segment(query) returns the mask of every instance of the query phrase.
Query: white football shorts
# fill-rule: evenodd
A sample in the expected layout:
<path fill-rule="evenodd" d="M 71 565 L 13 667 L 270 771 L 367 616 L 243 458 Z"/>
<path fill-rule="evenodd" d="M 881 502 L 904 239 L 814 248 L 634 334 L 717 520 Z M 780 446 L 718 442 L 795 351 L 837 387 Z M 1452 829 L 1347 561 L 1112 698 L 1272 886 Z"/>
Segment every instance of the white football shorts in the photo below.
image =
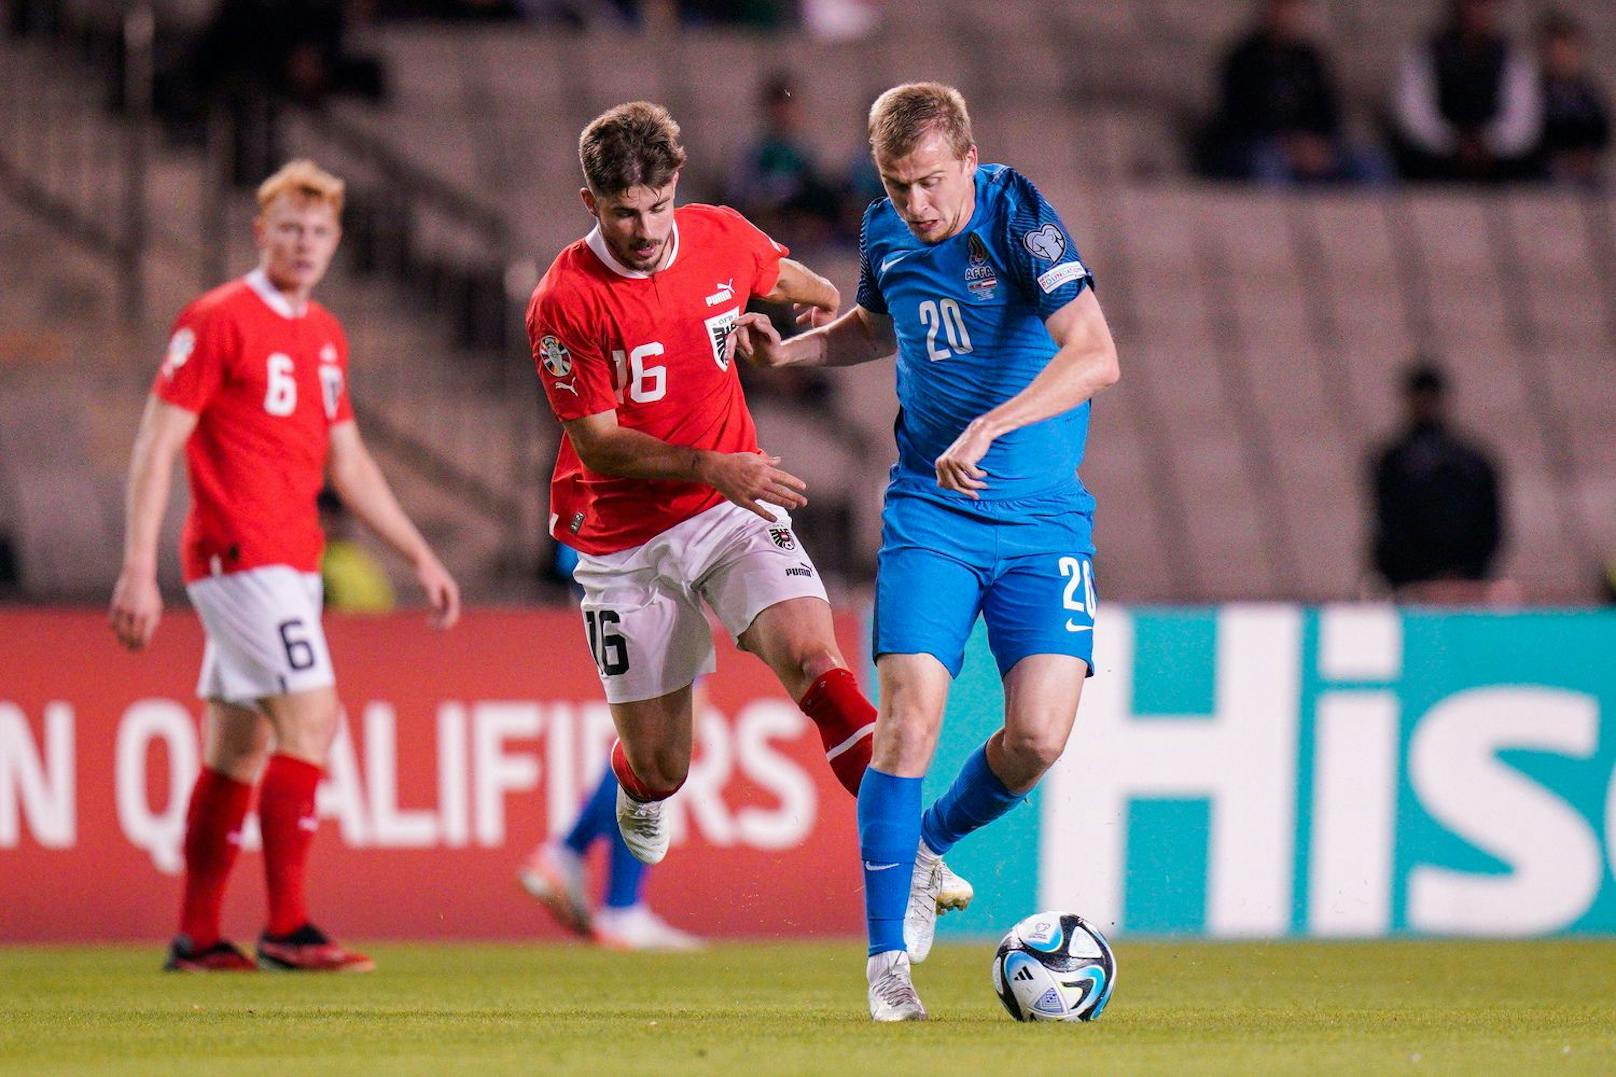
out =
<path fill-rule="evenodd" d="M 197 691 L 199 697 L 250 707 L 263 698 L 291 694 L 334 684 L 334 673 L 321 622 L 323 594 L 320 576 L 279 564 L 205 578 L 187 585 L 188 594 L 206 630 L 206 642 Z"/>
<path fill-rule="evenodd" d="M 733 638 L 738 638 L 764 609 L 790 599 L 808 597 L 828 600 L 820 576 L 791 528 L 790 516 L 777 506 L 766 506 L 777 515 L 773 525 L 728 500 L 674 526 L 640 546 L 605 555 L 580 554 L 573 578 L 585 590 L 581 606 L 589 646 L 610 704 L 656 698 L 691 684 L 697 677 L 715 670 L 712 630 L 700 605 L 704 599 Z"/>

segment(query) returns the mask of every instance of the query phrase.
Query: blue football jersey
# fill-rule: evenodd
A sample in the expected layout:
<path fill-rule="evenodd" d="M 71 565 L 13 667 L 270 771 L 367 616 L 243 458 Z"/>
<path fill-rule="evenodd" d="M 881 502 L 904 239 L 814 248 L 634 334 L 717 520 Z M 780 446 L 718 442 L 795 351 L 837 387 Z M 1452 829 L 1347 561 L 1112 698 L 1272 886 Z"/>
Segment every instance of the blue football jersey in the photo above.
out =
<path fill-rule="evenodd" d="M 1043 322 L 1094 281 L 1059 216 L 1029 180 L 1005 165 L 981 164 L 977 171 L 973 217 L 960 233 L 932 246 L 913 236 L 887 198 L 871 204 L 864 217 L 860 240 L 861 268 L 856 302 L 869 311 L 891 316 L 898 342 L 897 391 L 901 409 L 895 431 L 900 455 L 893 482 L 906 484 L 922 478 L 938 496 L 967 499 L 936 488 L 934 462 L 971 420 L 1018 394 L 1039 374 L 1058 350 Z M 1085 446 L 1090 407 L 1086 402 L 1069 411 L 997 438 L 979 464 L 988 474 L 983 501 L 1070 494 L 1088 500 L 1077 474 Z"/>

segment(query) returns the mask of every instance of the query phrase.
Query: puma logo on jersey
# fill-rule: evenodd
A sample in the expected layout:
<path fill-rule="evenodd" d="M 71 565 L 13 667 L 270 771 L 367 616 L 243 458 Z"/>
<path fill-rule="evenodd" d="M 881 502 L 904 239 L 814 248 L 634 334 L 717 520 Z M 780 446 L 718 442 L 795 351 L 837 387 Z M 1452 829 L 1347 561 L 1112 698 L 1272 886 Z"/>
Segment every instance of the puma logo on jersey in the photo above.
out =
<path fill-rule="evenodd" d="M 572 394 L 576 397 L 579 395 L 576 385 L 576 377 L 568 381 L 564 381 L 557 379 L 553 381 L 554 387 L 559 390 L 564 390 Z"/>
<path fill-rule="evenodd" d="M 705 298 L 706 305 L 715 306 L 730 301 L 733 297 L 733 277 L 730 281 L 717 283 L 715 292 Z"/>

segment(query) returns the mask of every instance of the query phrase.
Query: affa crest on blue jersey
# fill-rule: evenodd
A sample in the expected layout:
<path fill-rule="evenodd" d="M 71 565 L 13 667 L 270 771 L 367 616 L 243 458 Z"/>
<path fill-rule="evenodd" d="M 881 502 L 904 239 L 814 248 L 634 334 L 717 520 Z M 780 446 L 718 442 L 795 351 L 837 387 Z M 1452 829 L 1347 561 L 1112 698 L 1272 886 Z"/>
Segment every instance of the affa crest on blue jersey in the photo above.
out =
<path fill-rule="evenodd" d="M 1066 242 L 1060 228 L 1052 223 L 1047 223 L 1036 230 L 1025 233 L 1022 238 L 1023 245 L 1030 254 L 1050 262 L 1057 262 L 1066 252 Z"/>
<path fill-rule="evenodd" d="M 978 300 L 988 300 L 994 297 L 998 283 L 997 276 L 991 263 L 985 243 L 975 232 L 968 234 L 967 243 L 968 262 L 965 274 L 965 282 L 970 293 Z"/>

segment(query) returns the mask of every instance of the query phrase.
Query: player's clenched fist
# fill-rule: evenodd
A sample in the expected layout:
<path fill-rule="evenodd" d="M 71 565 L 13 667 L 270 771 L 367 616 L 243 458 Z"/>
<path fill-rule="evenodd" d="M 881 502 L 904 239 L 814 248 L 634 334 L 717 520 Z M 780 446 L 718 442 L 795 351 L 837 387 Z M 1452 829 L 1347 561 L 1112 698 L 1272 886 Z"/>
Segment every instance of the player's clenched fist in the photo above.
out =
<path fill-rule="evenodd" d="M 801 507 L 807 503 L 805 482 L 778 467 L 780 458 L 758 453 L 710 454 L 704 457 L 702 480 L 716 489 L 732 502 L 771 522 L 777 518 L 759 502 L 767 501 L 790 511 Z"/>
<path fill-rule="evenodd" d="M 782 338 L 767 316 L 759 313 L 747 313 L 740 317 L 734 334 L 735 348 L 742 358 L 758 366 L 767 367 L 782 365 L 785 361 L 785 357 Z"/>
<path fill-rule="evenodd" d="M 942 488 L 962 493 L 973 499 L 979 499 L 978 491 L 986 488 L 987 472 L 978 465 L 992 443 L 993 435 L 979 418 L 971 422 L 953 443 L 935 461 L 937 480 Z"/>
<path fill-rule="evenodd" d="M 156 629 L 162 613 L 162 601 L 154 576 L 147 574 L 138 574 L 125 571 L 118 579 L 110 604 L 109 621 L 120 642 L 131 650 L 141 650 L 149 641 Z"/>

